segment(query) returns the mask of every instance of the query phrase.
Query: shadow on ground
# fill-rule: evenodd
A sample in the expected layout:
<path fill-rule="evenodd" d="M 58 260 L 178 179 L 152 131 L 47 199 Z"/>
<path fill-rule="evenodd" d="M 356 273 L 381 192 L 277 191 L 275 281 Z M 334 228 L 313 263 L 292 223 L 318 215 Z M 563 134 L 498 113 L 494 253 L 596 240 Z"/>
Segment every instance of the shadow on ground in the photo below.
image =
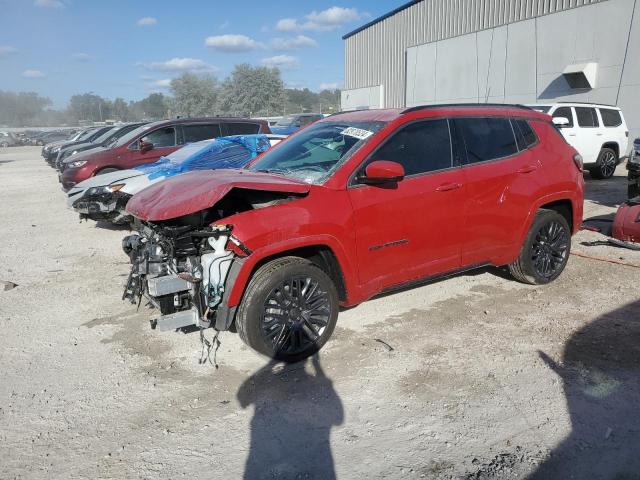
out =
<path fill-rule="evenodd" d="M 640 480 L 640 300 L 604 315 L 575 333 L 566 344 L 561 365 L 556 363 L 541 351 L 541 356 L 563 381 L 567 404 L 572 424 L 572 432 L 550 455 L 529 480 L 571 479 L 610 480 Z"/>
<path fill-rule="evenodd" d="M 617 207 L 627 200 L 627 180 L 626 176 L 614 176 L 608 179 L 602 180 L 598 180 L 591 177 L 589 173 L 585 173 L 585 200 L 589 200 L 599 205 L 611 207 Z M 624 169 L 624 165 L 618 165 L 618 169 Z"/>
<path fill-rule="evenodd" d="M 330 441 L 331 427 L 344 423 L 344 416 L 342 402 L 333 387 L 332 382 L 324 373 L 317 355 L 309 361 L 284 367 L 272 361 L 256 372 L 242 384 L 236 396 L 243 409 L 254 405 L 254 415 L 251 422 L 251 433 L 250 450 L 245 467 L 244 478 L 248 480 L 273 479 L 335 479 L 336 475 Z M 313 367 L 314 375 L 307 371 Z"/>

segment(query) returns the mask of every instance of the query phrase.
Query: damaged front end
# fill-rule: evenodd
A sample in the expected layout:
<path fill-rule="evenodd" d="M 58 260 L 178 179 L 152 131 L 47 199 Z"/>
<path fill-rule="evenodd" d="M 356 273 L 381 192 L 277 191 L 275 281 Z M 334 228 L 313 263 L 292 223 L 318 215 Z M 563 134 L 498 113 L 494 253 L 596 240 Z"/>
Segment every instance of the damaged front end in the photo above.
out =
<path fill-rule="evenodd" d="M 101 191 L 91 192 L 89 191 L 71 203 L 71 207 L 79 214 L 81 220 L 89 219 L 96 221 L 108 221 L 117 224 L 125 224 L 132 221 L 132 217 L 124 212 L 128 201 L 133 196 L 123 192 Z"/>
<path fill-rule="evenodd" d="M 217 225 L 195 228 L 189 225 L 181 226 L 162 226 L 146 223 L 138 225 L 139 234 L 123 238 L 123 250 L 130 258 L 132 267 L 122 298 L 138 304 L 143 296 L 163 314 L 150 322 L 151 326 L 162 331 L 181 329 L 189 327 L 206 328 L 213 326 L 218 330 L 226 330 L 230 327 L 233 312 L 222 306 L 226 285 L 232 266 L 239 268 L 243 256 L 251 253 L 232 233 L 232 227 L 227 225 Z M 232 243 L 234 248 L 227 248 Z"/>

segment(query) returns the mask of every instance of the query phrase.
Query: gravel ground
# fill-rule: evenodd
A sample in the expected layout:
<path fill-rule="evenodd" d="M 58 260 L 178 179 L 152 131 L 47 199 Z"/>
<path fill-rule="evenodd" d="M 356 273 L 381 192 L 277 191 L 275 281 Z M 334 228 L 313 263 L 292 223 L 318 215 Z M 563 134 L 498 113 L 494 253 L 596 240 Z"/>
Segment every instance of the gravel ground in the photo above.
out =
<path fill-rule="evenodd" d="M 53 172 L 40 157 L 38 148 L 24 147 L 0 151 L 0 282 L 0 300 L 0 478 L 197 478 L 300 479 L 355 478 L 498 479 L 640 479 L 640 467 L 640 314 L 637 268 L 572 255 L 564 276 L 548 287 L 529 287 L 514 282 L 501 270 L 489 269 L 373 300 L 342 313 L 333 338 L 314 361 L 290 366 L 270 363 L 250 350 L 232 333 L 221 333 L 219 349 L 204 362 L 199 334 L 155 333 L 147 325 L 154 311 L 122 303 L 119 296 L 129 268 L 119 242 L 128 231 L 82 222 L 68 209 Z M 587 179 L 586 217 L 611 217 L 626 195 L 625 171 L 621 166 L 617 176 L 603 183 Z M 582 232 L 573 241 L 575 252 L 640 266 L 640 253 L 605 246 L 589 247 L 581 244 L 605 238 L 598 233 Z"/>

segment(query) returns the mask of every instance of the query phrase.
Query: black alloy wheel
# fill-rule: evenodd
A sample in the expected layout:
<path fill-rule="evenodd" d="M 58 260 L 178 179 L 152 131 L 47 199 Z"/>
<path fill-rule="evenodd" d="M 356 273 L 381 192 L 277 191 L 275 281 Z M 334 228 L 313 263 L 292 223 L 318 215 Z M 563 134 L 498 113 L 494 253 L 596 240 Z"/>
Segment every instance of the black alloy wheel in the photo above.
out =
<path fill-rule="evenodd" d="M 322 289 L 318 281 L 308 276 L 290 277 L 275 287 L 270 293 L 264 303 L 261 324 L 261 331 L 264 341 L 271 346 L 272 350 L 278 354 L 295 356 L 308 349 L 318 341 L 328 326 L 331 314 L 331 304 L 328 292 Z"/>
<path fill-rule="evenodd" d="M 553 278 L 558 272 L 558 270 L 563 268 L 569 251 L 570 236 L 564 227 L 557 221 L 550 221 L 542 226 L 538 232 L 532 245 L 532 261 L 538 275 L 545 278 Z"/>
<path fill-rule="evenodd" d="M 522 246 L 520 255 L 513 263 L 508 266 L 511 274 L 515 279 L 523 283 L 534 285 L 548 284 L 560 276 L 568 262 L 571 250 L 571 229 L 566 218 L 556 211 L 541 209 L 537 213 L 529 229 L 528 233 Z"/>
<path fill-rule="evenodd" d="M 284 257 L 267 262 L 255 272 L 250 280 L 238 309 L 235 319 L 236 328 L 242 340 L 252 348 L 269 357 L 287 362 L 296 362 L 315 354 L 328 340 L 334 330 L 338 314 L 339 301 L 336 287 L 330 277 L 319 267 L 307 259 L 296 257 Z"/>

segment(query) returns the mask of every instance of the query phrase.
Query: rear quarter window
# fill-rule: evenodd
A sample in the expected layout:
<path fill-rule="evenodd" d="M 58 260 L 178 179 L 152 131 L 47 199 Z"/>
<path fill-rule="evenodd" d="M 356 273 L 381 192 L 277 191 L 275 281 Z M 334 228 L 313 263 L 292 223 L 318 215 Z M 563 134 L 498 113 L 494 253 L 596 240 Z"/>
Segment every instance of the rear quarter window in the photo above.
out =
<path fill-rule="evenodd" d="M 260 129 L 260 124 L 247 122 L 238 122 L 236 123 L 226 123 L 225 125 L 227 133 L 226 134 L 230 136 L 233 135 L 240 135 L 255 134 L 259 133 Z"/>
<path fill-rule="evenodd" d="M 617 127 L 622 125 L 622 120 L 621 116 L 620 111 L 612 109 L 604 109 L 599 109 L 603 124 L 606 127 Z"/>
<path fill-rule="evenodd" d="M 517 140 L 518 146 L 520 150 L 525 150 L 537 144 L 538 140 L 536 134 L 532 128 L 527 120 L 523 119 L 512 119 L 512 123 L 514 131 Z"/>

